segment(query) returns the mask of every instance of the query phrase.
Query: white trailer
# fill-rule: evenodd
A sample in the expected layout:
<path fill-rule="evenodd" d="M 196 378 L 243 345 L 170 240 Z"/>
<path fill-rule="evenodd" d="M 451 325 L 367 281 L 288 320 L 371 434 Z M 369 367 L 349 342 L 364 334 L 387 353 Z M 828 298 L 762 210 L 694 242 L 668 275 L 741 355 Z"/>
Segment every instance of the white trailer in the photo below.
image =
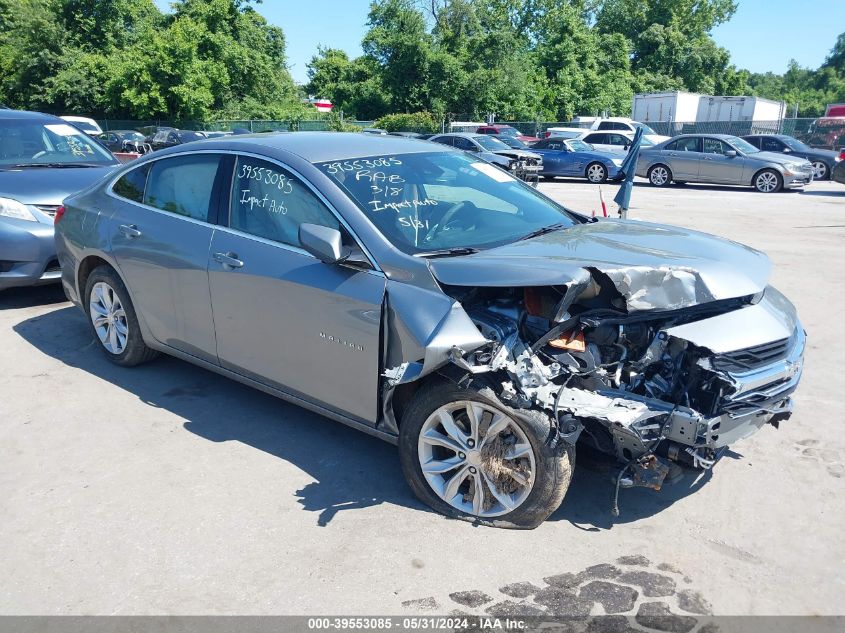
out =
<path fill-rule="evenodd" d="M 785 117 L 786 109 L 785 103 L 752 96 L 703 96 L 699 102 L 696 121 L 700 122 L 721 121 L 778 121 Z"/>
<path fill-rule="evenodd" d="M 699 103 L 703 95 L 679 91 L 669 92 L 634 94 L 631 119 L 641 122 L 661 122 L 665 121 L 690 122 L 695 121 L 698 113 Z"/>

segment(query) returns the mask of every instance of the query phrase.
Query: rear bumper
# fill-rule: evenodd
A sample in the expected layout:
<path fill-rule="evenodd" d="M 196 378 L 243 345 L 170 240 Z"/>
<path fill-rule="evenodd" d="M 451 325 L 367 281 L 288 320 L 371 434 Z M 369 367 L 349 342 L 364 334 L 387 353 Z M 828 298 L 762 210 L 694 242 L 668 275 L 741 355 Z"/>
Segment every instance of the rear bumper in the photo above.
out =
<path fill-rule="evenodd" d="M 38 285 L 60 281 L 61 273 L 56 254 L 53 225 L 49 224 L 3 218 L 0 222 L 0 290 L 15 287 Z"/>

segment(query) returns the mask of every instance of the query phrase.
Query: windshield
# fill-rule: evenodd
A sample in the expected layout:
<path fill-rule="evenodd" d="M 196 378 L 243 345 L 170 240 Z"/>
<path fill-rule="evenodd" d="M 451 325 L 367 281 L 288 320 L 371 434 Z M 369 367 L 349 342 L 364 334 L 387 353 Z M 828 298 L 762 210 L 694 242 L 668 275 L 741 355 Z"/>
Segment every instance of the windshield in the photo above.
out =
<path fill-rule="evenodd" d="M 802 142 L 794 138 L 790 137 L 778 137 L 781 141 L 785 143 L 788 147 L 794 151 L 813 151 L 809 147 Z"/>
<path fill-rule="evenodd" d="M 123 140 L 136 141 L 144 141 L 145 137 L 141 133 L 137 132 L 126 132 L 124 133 L 120 133 L 119 135 Z"/>
<path fill-rule="evenodd" d="M 510 126 L 500 126 L 496 128 L 498 134 L 512 136 L 518 136 L 519 132 L 517 129 Z"/>
<path fill-rule="evenodd" d="M 44 123 L 40 121 L 14 120 L 0 120 L 0 167 L 7 165 L 77 164 L 108 165 L 116 163 L 116 159 L 105 149 L 80 130 L 67 123 Z"/>
<path fill-rule="evenodd" d="M 186 131 L 188 132 L 183 131 L 178 133 L 179 138 L 182 143 L 186 143 L 194 141 L 201 140 L 205 138 L 202 134 L 196 132 Z"/>
<path fill-rule="evenodd" d="M 569 150 L 577 152 L 580 151 L 592 151 L 595 149 L 592 145 L 581 140 L 574 139 L 565 141 L 565 144 L 571 149 Z"/>
<path fill-rule="evenodd" d="M 90 123 L 83 121 L 72 121 L 73 125 L 87 132 L 94 132 L 99 133 L 100 131 L 98 128 Z"/>
<path fill-rule="evenodd" d="M 398 249 L 409 254 L 461 248 L 486 248 L 512 242 L 540 229 L 554 225 L 572 226 L 577 222 L 565 209 L 499 168 L 464 153 L 454 152 L 436 152 L 378 156 L 348 161 L 319 163 L 317 167 L 342 188 L 384 236 Z"/>
<path fill-rule="evenodd" d="M 751 154 L 758 153 L 761 151 L 743 139 L 736 137 L 729 137 L 724 139 L 735 148 L 745 154 Z"/>
<path fill-rule="evenodd" d="M 501 141 L 510 147 L 516 149 L 527 149 L 528 147 L 525 143 L 514 137 L 504 136 L 496 138 Z"/>
<path fill-rule="evenodd" d="M 509 146 L 500 140 L 488 135 L 473 136 L 473 140 L 486 150 L 491 151 L 497 151 L 510 149 Z"/>
<path fill-rule="evenodd" d="M 646 124 L 637 122 L 633 122 L 633 125 L 638 128 L 642 129 L 644 134 L 656 135 L 656 132 Z"/>

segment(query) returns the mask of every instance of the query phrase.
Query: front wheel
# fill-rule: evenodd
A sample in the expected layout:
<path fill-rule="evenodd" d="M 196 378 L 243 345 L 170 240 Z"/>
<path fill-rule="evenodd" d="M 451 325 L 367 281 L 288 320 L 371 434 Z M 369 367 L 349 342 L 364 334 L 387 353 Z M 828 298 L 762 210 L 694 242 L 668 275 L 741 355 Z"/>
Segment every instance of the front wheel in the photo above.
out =
<path fill-rule="evenodd" d="M 133 366 L 155 358 L 159 354 L 145 345 L 143 340 L 135 310 L 125 286 L 115 271 L 106 265 L 95 269 L 87 279 L 85 295 L 88 301 L 89 322 L 107 358 L 114 363 L 123 366 Z"/>
<path fill-rule="evenodd" d="M 658 163 L 650 168 L 647 175 L 650 183 L 654 186 L 659 187 L 664 187 L 670 184 L 672 180 L 672 176 L 671 172 L 667 166 Z"/>
<path fill-rule="evenodd" d="M 585 173 L 586 178 L 592 183 L 604 183 L 607 179 L 608 175 L 607 168 L 600 163 L 592 163 L 587 166 Z"/>
<path fill-rule="evenodd" d="M 825 180 L 829 177 L 830 171 L 828 167 L 824 162 L 820 161 L 813 161 L 812 166 L 814 174 L 814 180 L 820 181 L 821 180 Z"/>
<path fill-rule="evenodd" d="M 774 193 L 779 191 L 783 185 L 783 181 L 781 175 L 776 171 L 772 169 L 764 169 L 755 176 L 753 185 L 756 190 L 762 193 Z"/>
<path fill-rule="evenodd" d="M 536 410 L 513 410 L 499 401 L 489 388 L 462 388 L 452 383 L 433 382 L 421 388 L 414 397 L 404 415 L 400 427 L 399 449 L 404 474 L 411 488 L 419 499 L 442 514 L 491 526 L 529 529 L 537 526 L 559 507 L 568 488 L 574 462 L 574 449 L 562 443 L 553 449 L 548 444 L 550 429 L 548 417 Z"/>

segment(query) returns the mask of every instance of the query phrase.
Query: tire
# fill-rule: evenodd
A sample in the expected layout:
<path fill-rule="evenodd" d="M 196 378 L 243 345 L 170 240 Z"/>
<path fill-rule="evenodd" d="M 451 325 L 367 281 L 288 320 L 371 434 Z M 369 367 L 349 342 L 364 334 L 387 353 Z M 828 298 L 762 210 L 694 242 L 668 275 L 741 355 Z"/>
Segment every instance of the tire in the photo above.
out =
<path fill-rule="evenodd" d="M 148 347 L 143 340 L 135 310 L 125 286 L 115 270 L 108 266 L 100 266 L 92 271 L 86 282 L 85 295 L 89 324 L 101 350 L 111 362 L 121 366 L 135 366 L 149 361 L 158 356 L 158 352 Z"/>
<path fill-rule="evenodd" d="M 648 170 L 647 175 L 650 184 L 657 187 L 665 187 L 672 183 L 672 173 L 670 168 L 663 164 L 655 164 Z"/>
<path fill-rule="evenodd" d="M 399 444 L 400 458 L 404 475 L 415 495 L 432 509 L 447 516 L 493 527 L 534 529 L 559 507 L 569 486 L 575 459 L 574 448 L 562 442 L 554 449 L 549 446 L 550 422 L 546 415 L 534 410 L 515 410 L 503 404 L 488 386 L 477 386 L 478 380 L 465 389 L 447 381 L 432 381 L 422 387 L 411 400 L 400 424 Z M 477 446 L 473 446 L 468 415 L 469 407 L 478 415 Z M 451 422 L 451 434 L 441 422 L 448 409 L 455 409 L 444 417 Z M 514 459 L 503 457 L 508 450 L 520 452 Z M 491 435 L 487 432 L 494 425 L 502 427 Z M 427 474 L 423 472 L 423 463 L 430 465 Z"/>
<path fill-rule="evenodd" d="M 827 164 L 822 161 L 816 160 L 817 161 L 812 161 L 812 165 L 814 173 L 814 180 L 819 181 L 828 180 L 831 176 L 831 168 Z"/>
<path fill-rule="evenodd" d="M 585 171 L 585 176 L 590 183 L 599 184 L 606 182 L 608 177 L 608 170 L 602 163 L 594 162 L 588 165 Z"/>
<path fill-rule="evenodd" d="M 545 182 L 550 182 L 554 181 L 556 177 L 555 176 L 547 175 L 540 175 L 538 180 Z"/>
<path fill-rule="evenodd" d="M 781 174 L 773 169 L 763 169 L 755 175 L 751 185 L 759 192 L 764 193 L 775 193 L 781 190 L 783 186 L 783 180 Z"/>

